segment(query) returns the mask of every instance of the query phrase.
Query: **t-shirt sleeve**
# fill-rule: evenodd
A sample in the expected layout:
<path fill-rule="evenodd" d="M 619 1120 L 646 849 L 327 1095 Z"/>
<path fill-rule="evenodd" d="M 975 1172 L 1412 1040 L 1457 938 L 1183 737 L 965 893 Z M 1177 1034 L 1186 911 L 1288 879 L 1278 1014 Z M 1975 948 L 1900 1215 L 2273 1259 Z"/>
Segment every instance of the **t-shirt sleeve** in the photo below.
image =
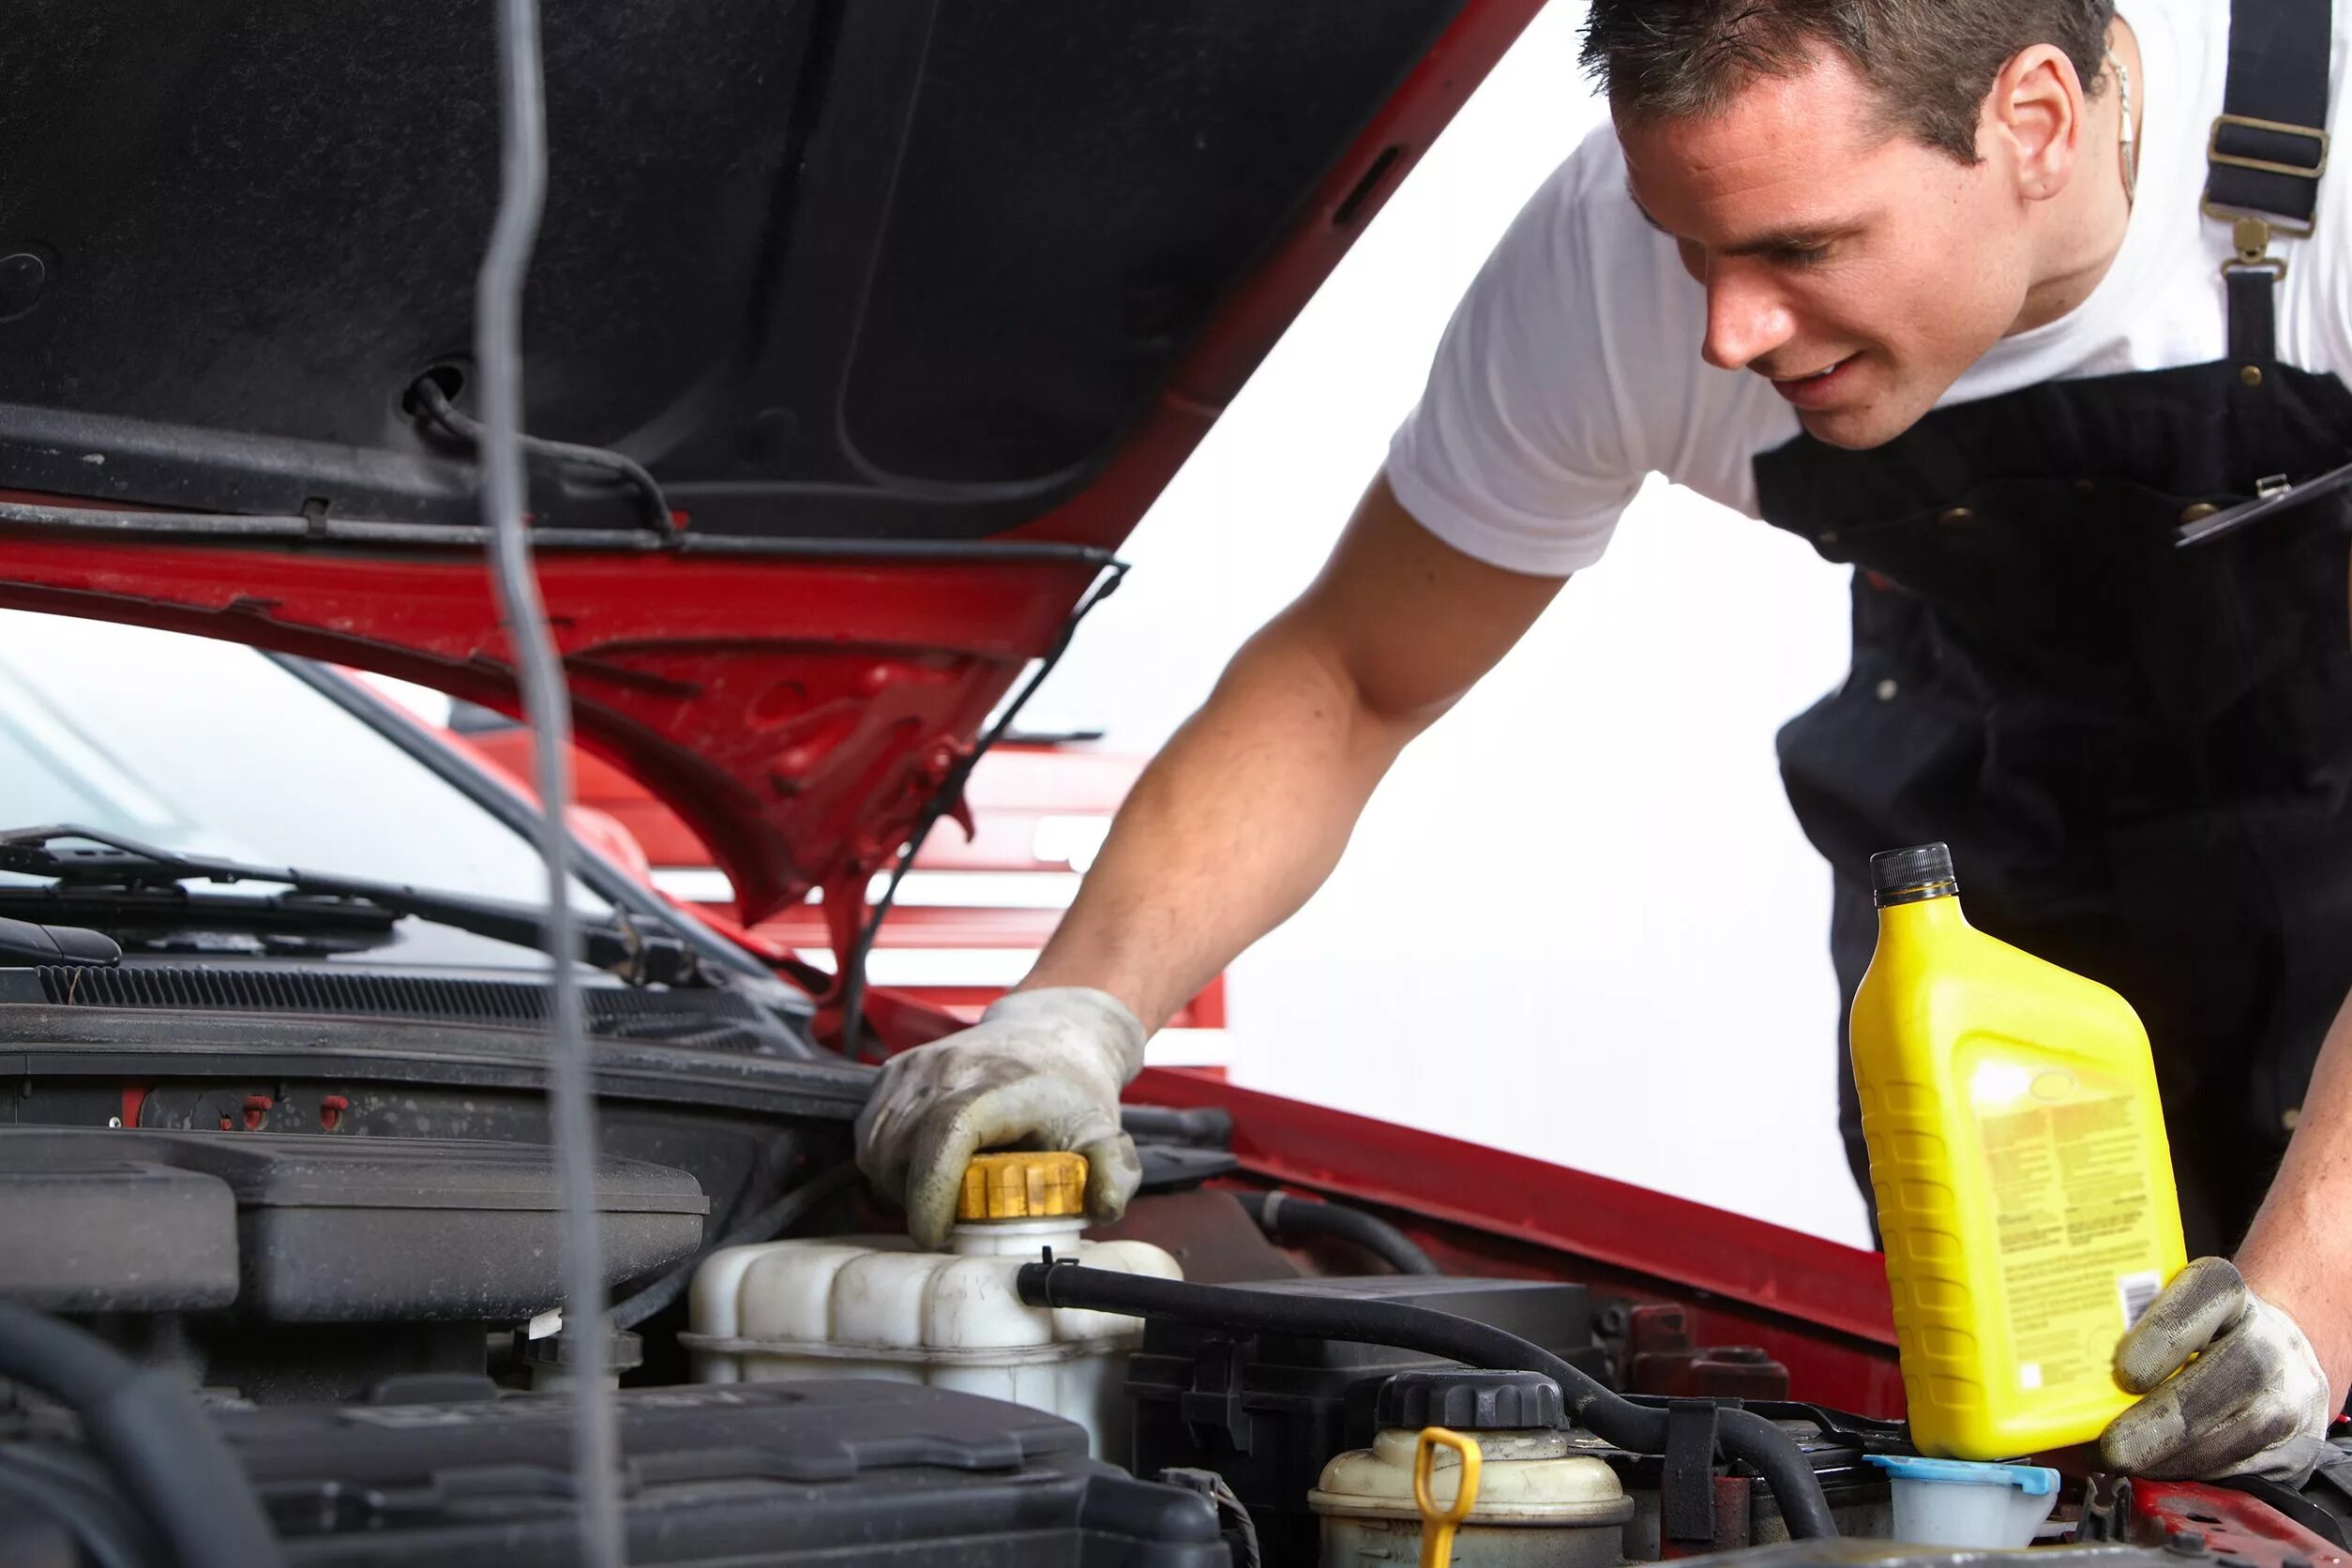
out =
<path fill-rule="evenodd" d="M 1623 376 L 1601 290 L 1606 246 L 1594 244 L 1594 222 L 1607 223 L 1610 199 L 1626 205 L 1615 140 L 1605 126 L 1527 203 L 1462 299 L 1443 336 L 1421 400 L 1392 439 L 1384 472 L 1396 499 L 1421 524 L 1448 544 L 1495 566 L 1535 575 L 1564 576 L 1594 564 L 1649 469 L 1640 439 L 1623 417 Z"/>
<path fill-rule="evenodd" d="M 2330 168 L 2319 194 L 2313 236 L 2300 247 L 2304 253 L 2293 264 L 2308 269 L 2314 291 L 2314 335 L 2315 341 L 2311 369 L 2329 371 L 2352 383 L 2352 171 L 2340 162 Z M 2352 129 L 2352 103 L 2346 97 L 2352 83 L 2352 6 L 2339 2 L 2334 14 L 2338 35 L 2330 104 L 2334 136 L 2341 138 Z"/>

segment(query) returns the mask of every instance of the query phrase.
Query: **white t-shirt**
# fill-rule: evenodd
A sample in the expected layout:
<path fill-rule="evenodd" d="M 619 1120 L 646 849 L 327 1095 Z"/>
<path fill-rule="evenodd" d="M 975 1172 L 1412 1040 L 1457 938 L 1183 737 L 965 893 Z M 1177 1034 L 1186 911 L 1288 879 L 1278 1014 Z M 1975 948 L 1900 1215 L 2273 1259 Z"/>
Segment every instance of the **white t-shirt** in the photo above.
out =
<path fill-rule="evenodd" d="M 1419 404 L 1393 438 L 1385 472 L 1397 499 L 1426 529 L 1466 553 L 1510 571 L 1563 576 L 1598 561 L 1624 506 L 1652 471 L 1753 517 L 1757 507 L 1753 459 L 1800 434 L 1797 414 L 1762 376 L 1703 364 L 1704 291 L 1681 267 L 1672 240 L 1645 222 L 1627 193 L 1621 146 L 1606 125 L 1580 146 L 1525 206 L 1455 310 Z M 2144 62 L 2133 93 L 2144 107 L 2136 194 L 2123 246 L 2091 296 L 2062 319 L 2000 340 L 1941 397 L 1939 406 L 2001 395 L 2044 381 L 2195 365 L 2222 358 L 2227 346 L 2221 264 L 2232 254 L 2229 225 L 2201 216 L 2207 132 L 2224 99 L 2229 8 L 2226 0 L 2125 0 Z M 2272 241 L 2290 267 L 2277 293 L 2277 356 L 2284 365 L 2352 377 L 2352 179 L 2339 157 L 2323 176 L 2313 237 Z M 2335 0 L 2330 137 L 2344 131 L 2346 60 L 2352 56 L 2352 0 Z"/>

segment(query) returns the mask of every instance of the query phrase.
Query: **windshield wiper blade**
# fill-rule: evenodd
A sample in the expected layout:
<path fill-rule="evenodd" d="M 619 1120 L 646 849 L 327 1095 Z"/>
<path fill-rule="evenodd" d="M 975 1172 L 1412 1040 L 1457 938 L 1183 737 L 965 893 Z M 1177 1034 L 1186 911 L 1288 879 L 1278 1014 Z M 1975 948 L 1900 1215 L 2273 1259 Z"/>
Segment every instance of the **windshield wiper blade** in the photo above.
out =
<path fill-rule="evenodd" d="M 140 889 L 195 882 L 279 883 L 293 892 L 356 901 L 397 916 L 409 916 L 520 946 L 547 949 L 543 906 L 279 866 L 262 865 L 172 851 L 103 830 L 68 823 L 0 831 L 0 869 L 50 879 L 67 895 L 96 888 Z M 622 915 L 607 920 L 576 920 L 580 960 L 636 985 L 706 985 L 714 982 L 696 955 L 672 931 L 647 927 Z"/>
<path fill-rule="evenodd" d="M 400 915 L 371 901 L 291 891 L 249 894 L 199 890 L 181 885 L 76 886 L 0 884 L 0 916 L 106 933 L 116 944 L 143 951 L 250 952 L 255 954 L 326 957 L 369 951 L 393 942 Z"/>
<path fill-rule="evenodd" d="M 120 961 L 122 947 L 101 931 L 0 917 L 0 968 L 22 968 L 30 966 L 112 967 Z"/>

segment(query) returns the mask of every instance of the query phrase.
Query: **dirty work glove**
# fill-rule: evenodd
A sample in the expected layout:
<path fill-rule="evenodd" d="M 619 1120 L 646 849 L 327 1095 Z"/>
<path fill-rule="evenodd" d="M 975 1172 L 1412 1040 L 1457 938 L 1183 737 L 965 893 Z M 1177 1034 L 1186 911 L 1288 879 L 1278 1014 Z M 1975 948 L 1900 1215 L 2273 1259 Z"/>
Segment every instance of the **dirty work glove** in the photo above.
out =
<path fill-rule="evenodd" d="M 2193 1260 L 2160 1294 L 2117 1347 L 2116 1379 L 2127 1392 L 2145 1396 L 2113 1421 L 2100 1439 L 2101 1458 L 2113 1470 L 2157 1479 L 2209 1479 L 2228 1475 L 2257 1475 L 2299 1487 L 2327 1452 L 2326 1437 L 2335 1403 L 2317 1356 L 2291 1317 L 2250 1291 L 2235 1265 L 2221 1258 Z"/>
<path fill-rule="evenodd" d="M 857 1164 L 882 1193 L 903 1203 L 917 1245 L 937 1248 L 951 1227 L 966 1167 L 974 1153 L 997 1147 L 1077 1151 L 1089 1160 L 1086 1203 L 1089 1218 L 1100 1224 L 1118 1219 L 1141 1177 L 1137 1153 L 1120 1126 L 1118 1093 L 1141 1068 L 1146 1029 L 1121 1002 L 1102 990 L 1067 986 L 1009 994 L 990 1005 L 974 1027 L 890 1059 L 856 1123 Z"/>

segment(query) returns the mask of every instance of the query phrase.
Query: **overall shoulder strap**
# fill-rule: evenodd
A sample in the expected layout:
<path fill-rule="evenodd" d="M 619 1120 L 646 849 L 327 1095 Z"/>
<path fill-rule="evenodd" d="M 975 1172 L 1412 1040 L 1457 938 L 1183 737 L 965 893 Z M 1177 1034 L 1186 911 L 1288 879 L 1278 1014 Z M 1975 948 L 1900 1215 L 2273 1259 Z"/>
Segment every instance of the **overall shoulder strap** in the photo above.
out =
<path fill-rule="evenodd" d="M 2332 0 L 2232 0 L 2224 110 L 2210 128 L 2203 210 L 2207 217 L 2233 224 L 2234 257 L 2223 266 L 2228 294 L 2229 353 L 2249 385 L 2256 385 L 2275 354 L 2274 287 L 2286 271 L 2285 259 L 2269 254 L 2273 234 L 2310 235 L 2329 149 L 2327 126 Z"/>

